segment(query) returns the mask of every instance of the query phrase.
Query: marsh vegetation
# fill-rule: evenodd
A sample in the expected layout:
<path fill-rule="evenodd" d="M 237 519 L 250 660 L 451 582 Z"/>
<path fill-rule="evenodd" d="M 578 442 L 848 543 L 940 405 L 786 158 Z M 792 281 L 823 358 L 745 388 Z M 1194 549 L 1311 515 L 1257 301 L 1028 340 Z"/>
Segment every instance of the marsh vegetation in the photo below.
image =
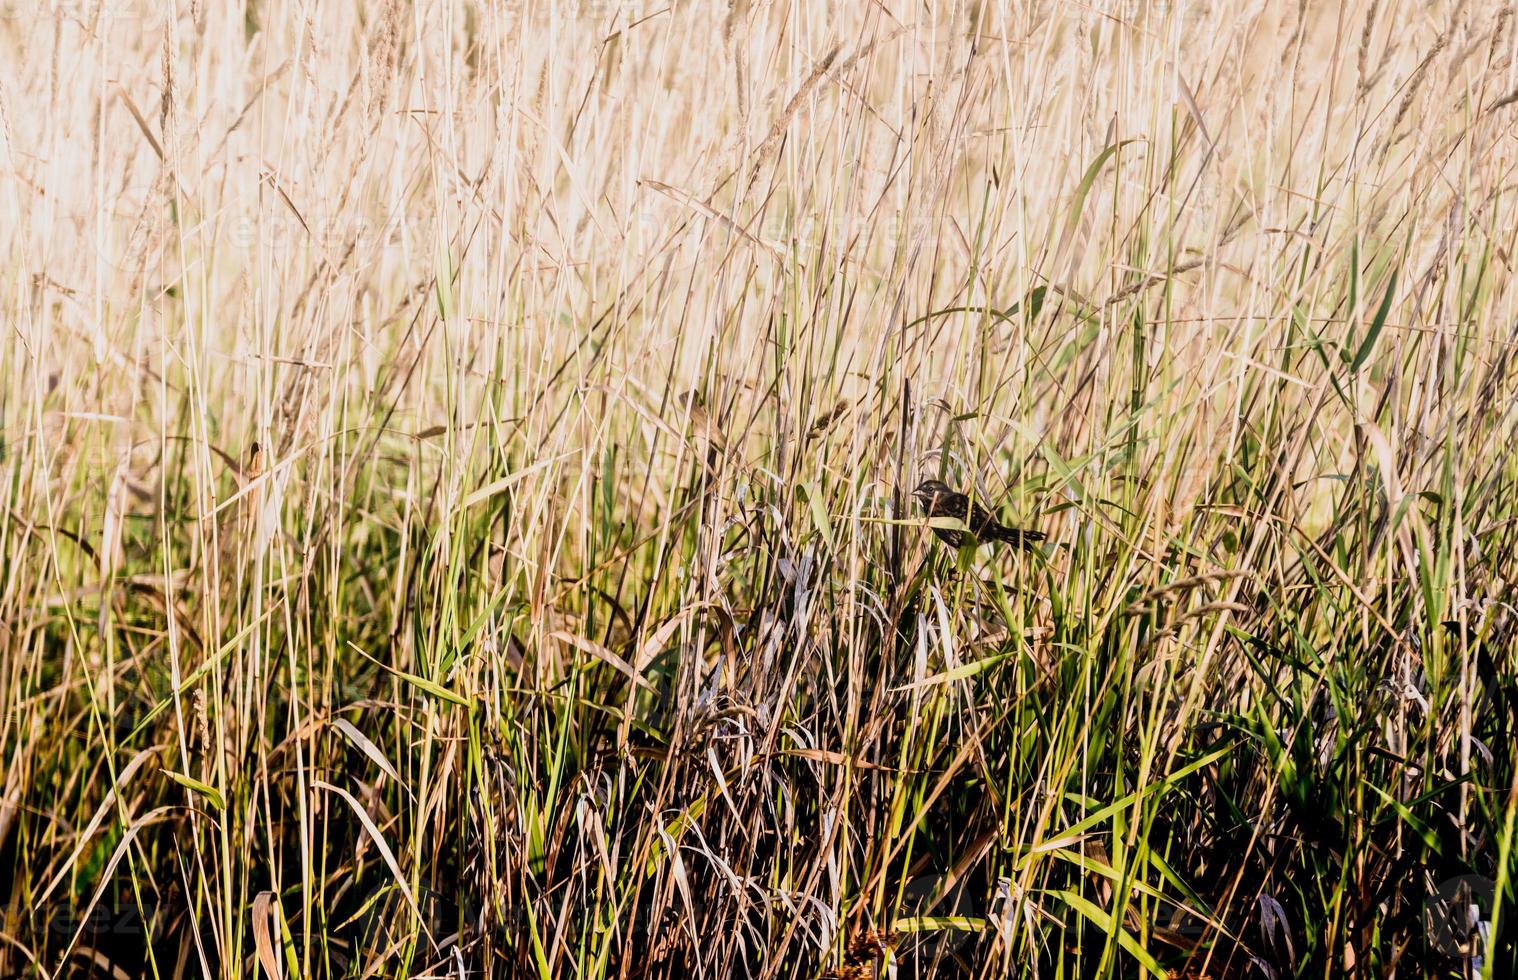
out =
<path fill-rule="evenodd" d="M 1214 978 L 1512 976 L 1518 716 L 1514 630 L 1518 304 L 1518 28 L 1511 5 L 1487 2 L 734 4 L 107 0 L 0 5 L 0 976 L 170 977 L 1209 976 Z M 937 477 L 1044 540 L 955 552 L 931 535 L 911 491 Z"/>

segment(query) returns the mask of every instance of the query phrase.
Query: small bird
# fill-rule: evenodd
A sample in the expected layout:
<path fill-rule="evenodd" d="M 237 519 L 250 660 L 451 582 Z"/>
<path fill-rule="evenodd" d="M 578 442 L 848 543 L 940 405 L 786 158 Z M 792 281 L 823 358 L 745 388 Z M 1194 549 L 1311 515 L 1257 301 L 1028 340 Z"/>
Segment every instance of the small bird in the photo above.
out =
<path fill-rule="evenodd" d="M 950 547 L 958 548 L 967 543 L 967 536 L 977 543 L 987 541 L 1005 541 L 1030 550 L 1035 542 L 1043 540 L 1045 536 L 1042 532 L 1009 527 L 1000 523 L 990 511 L 938 480 L 928 479 L 919 484 L 913 493 L 929 517 L 945 517 L 957 519 L 969 529 L 969 533 L 954 528 L 932 527 L 933 532 Z"/>

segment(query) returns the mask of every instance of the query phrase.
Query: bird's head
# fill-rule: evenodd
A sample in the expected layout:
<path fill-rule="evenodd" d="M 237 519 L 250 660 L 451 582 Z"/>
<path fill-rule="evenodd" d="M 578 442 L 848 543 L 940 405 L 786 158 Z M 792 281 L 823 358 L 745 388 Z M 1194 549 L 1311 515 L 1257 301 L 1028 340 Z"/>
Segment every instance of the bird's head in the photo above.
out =
<path fill-rule="evenodd" d="M 913 495 L 930 513 L 934 508 L 935 500 L 944 499 L 952 495 L 953 491 L 942 481 L 934 479 L 929 479 L 921 482 L 913 491 Z"/>

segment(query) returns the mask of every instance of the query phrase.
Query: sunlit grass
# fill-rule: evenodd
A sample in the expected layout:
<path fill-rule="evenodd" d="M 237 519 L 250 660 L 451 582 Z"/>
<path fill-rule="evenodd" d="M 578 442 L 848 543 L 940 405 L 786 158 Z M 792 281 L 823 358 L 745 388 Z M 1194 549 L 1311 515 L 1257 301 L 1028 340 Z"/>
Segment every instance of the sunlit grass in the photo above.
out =
<path fill-rule="evenodd" d="M 1518 568 L 1513 187 L 1518 84 L 1512 11 L 1489 4 L 989 5 L 293 4 L 0 6 L 0 303 L 7 326 L 0 354 L 0 974 L 38 976 L 867 976 L 1504 977 L 1511 974 L 1518 685 L 1508 587 Z M 937 476 L 1048 536 L 1035 550 L 948 551 L 929 534 L 909 493 Z M 1481 936 L 1453 935 L 1474 894 Z"/>

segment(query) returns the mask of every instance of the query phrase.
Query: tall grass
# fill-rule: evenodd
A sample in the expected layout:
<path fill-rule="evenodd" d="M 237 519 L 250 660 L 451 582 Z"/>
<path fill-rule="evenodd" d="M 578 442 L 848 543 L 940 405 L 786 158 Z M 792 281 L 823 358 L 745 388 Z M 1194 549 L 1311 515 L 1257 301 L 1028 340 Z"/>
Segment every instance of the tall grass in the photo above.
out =
<path fill-rule="evenodd" d="M 1097 976 L 1512 976 L 1518 705 L 1510 583 L 1518 572 L 1517 364 L 1518 23 L 1497 2 L 880 4 L 191 1 L 0 4 L 0 484 L 0 975 L 45 976 Z M 908 493 L 937 475 L 1049 535 L 1038 552 L 949 553 L 927 533 Z"/>

